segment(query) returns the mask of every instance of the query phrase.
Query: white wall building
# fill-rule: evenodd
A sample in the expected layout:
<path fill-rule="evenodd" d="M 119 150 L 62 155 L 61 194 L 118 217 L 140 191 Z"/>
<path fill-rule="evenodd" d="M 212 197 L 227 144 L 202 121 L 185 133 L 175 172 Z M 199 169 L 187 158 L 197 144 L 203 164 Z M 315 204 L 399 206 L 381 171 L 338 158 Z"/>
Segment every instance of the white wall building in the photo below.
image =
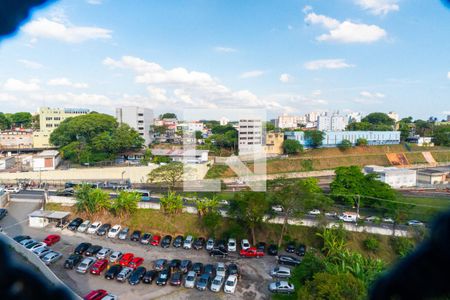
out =
<path fill-rule="evenodd" d="M 229 123 L 229 119 L 225 118 L 227 117 L 223 117 L 221 118 L 220 119 L 220 125 L 223 126 L 227 125 Z"/>
<path fill-rule="evenodd" d="M 346 127 L 348 124 L 348 119 L 345 117 L 341 115 L 337 114 L 324 114 L 326 115 L 321 115 L 318 117 L 317 126 L 318 130 L 323 131 L 344 131 Z"/>
<path fill-rule="evenodd" d="M 396 122 L 398 122 L 400 119 L 398 113 L 394 112 L 392 112 L 392 111 L 387 114 L 387 115 Z"/>
<path fill-rule="evenodd" d="M 300 123 L 301 124 L 305 124 L 306 122 L 306 117 L 304 116 L 290 116 L 286 114 L 281 115 L 283 116 L 279 116 L 276 122 L 275 126 L 282 129 L 291 129 L 298 128 Z"/>
<path fill-rule="evenodd" d="M 346 115 L 348 124 L 352 123 L 361 122 L 362 118 L 362 114 L 358 112 L 353 112 Z"/>
<path fill-rule="evenodd" d="M 307 122 L 311 122 L 313 123 L 317 122 L 318 118 L 322 113 L 320 112 L 311 112 L 305 115 L 306 119 Z"/>
<path fill-rule="evenodd" d="M 263 138 L 263 124 L 261 120 L 247 119 L 240 119 L 238 127 L 239 154 L 245 154 L 258 153 L 262 152 Z"/>
<path fill-rule="evenodd" d="M 416 170 L 412 170 L 408 169 L 392 167 L 370 166 L 366 166 L 363 170 L 367 173 L 375 173 L 379 175 L 378 179 L 383 182 L 389 184 L 393 188 L 412 187 L 416 186 L 417 178 Z"/>
<path fill-rule="evenodd" d="M 9 157 L 4 157 L 0 158 L 0 170 L 6 170 L 14 167 L 16 162 L 16 161 L 15 157 L 11 157 L 13 156 Z"/>
<path fill-rule="evenodd" d="M 140 136 L 144 138 L 145 142 L 145 145 L 149 145 L 152 141 L 152 137 L 150 134 L 150 126 L 153 125 L 154 119 L 153 110 L 141 107 L 131 106 L 119 108 L 116 109 L 116 118 L 119 123 L 123 123 L 127 124 L 132 128 L 139 132 Z"/>
<path fill-rule="evenodd" d="M 32 163 L 33 171 L 44 171 L 55 170 L 59 164 L 61 160 L 61 158 L 58 151 L 56 150 L 45 150 L 33 157 Z"/>

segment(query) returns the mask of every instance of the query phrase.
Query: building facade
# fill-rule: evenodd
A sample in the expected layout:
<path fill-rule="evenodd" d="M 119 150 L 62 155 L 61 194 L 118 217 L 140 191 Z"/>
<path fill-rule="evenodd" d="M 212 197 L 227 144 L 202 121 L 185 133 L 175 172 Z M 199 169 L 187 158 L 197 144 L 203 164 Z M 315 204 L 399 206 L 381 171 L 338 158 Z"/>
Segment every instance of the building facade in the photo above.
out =
<path fill-rule="evenodd" d="M 238 128 L 239 154 L 246 154 L 257 153 L 262 151 L 263 139 L 263 124 L 261 120 L 246 119 L 239 120 Z"/>
<path fill-rule="evenodd" d="M 378 180 L 379 180 L 389 185 L 393 188 L 414 187 L 417 183 L 417 178 L 416 171 L 408 169 L 393 167 L 370 166 L 366 166 L 364 169 L 365 173 L 374 173 L 378 175 Z"/>
<path fill-rule="evenodd" d="M 116 118 L 119 123 L 127 124 L 132 128 L 136 130 L 139 134 L 145 141 L 145 145 L 149 145 L 152 141 L 152 137 L 150 133 L 150 128 L 153 124 L 154 119 L 153 110 L 141 107 L 131 106 L 116 108 Z"/>
<path fill-rule="evenodd" d="M 26 149 L 33 148 L 33 131 L 30 129 L 17 128 L 13 130 L 5 130 L 0 132 L 0 149 Z"/>
<path fill-rule="evenodd" d="M 33 171 L 44 171 L 55 170 L 58 166 L 61 161 L 61 157 L 58 151 L 56 150 L 45 150 L 33 157 L 32 162 Z"/>
<path fill-rule="evenodd" d="M 317 120 L 317 129 L 321 131 L 341 131 L 345 130 L 345 129 L 348 124 L 348 119 L 344 116 L 337 114 L 323 114 L 325 115 L 320 115 Z"/>
<path fill-rule="evenodd" d="M 266 154 L 279 155 L 283 154 L 283 151 L 284 133 L 280 132 L 267 132 L 265 136 L 265 141 L 264 150 Z"/>
<path fill-rule="evenodd" d="M 276 119 L 275 127 L 282 129 L 291 129 L 298 128 L 300 124 L 305 124 L 306 122 L 306 117 L 302 116 L 291 116 L 286 114 L 282 114 L 284 115 L 278 117 L 278 119 Z"/>
<path fill-rule="evenodd" d="M 397 123 L 398 121 L 399 123 L 400 118 L 398 114 L 399 113 L 393 112 L 392 111 L 387 114 L 387 115 Z"/>

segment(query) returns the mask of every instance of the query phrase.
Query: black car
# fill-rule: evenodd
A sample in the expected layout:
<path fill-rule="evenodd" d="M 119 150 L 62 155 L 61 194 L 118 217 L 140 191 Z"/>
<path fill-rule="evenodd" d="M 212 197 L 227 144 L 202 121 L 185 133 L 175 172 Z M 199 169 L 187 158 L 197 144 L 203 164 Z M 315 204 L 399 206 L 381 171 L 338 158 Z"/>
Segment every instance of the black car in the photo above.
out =
<path fill-rule="evenodd" d="M 154 262 L 154 269 L 158 271 L 161 271 L 166 268 L 167 264 L 168 263 L 166 259 L 159 259 Z"/>
<path fill-rule="evenodd" d="M 56 196 L 64 196 L 69 197 L 74 196 L 75 192 L 76 191 L 72 188 L 64 188 L 66 189 L 56 191 Z"/>
<path fill-rule="evenodd" d="M 159 273 L 158 278 L 156 280 L 156 284 L 159 286 L 165 286 L 170 278 L 171 272 L 169 268 L 167 268 L 165 269 Z"/>
<path fill-rule="evenodd" d="M 165 236 L 164 236 L 161 242 L 161 247 L 164 248 L 169 248 L 172 241 L 172 236 L 168 235 L 167 235 Z"/>
<path fill-rule="evenodd" d="M 97 254 L 103 247 L 98 245 L 92 245 L 86 250 L 85 255 L 88 256 L 93 256 Z"/>
<path fill-rule="evenodd" d="M 173 247 L 178 248 L 179 248 L 183 245 L 184 239 L 184 237 L 180 235 L 176 237 L 173 242 Z"/>
<path fill-rule="evenodd" d="M 158 275 L 158 272 L 155 270 L 150 270 L 146 272 L 142 280 L 144 282 L 142 283 L 151 284 L 153 282 Z"/>
<path fill-rule="evenodd" d="M 170 280 L 170 285 L 175 286 L 180 286 L 182 282 L 182 273 L 178 271 L 178 272 L 173 273 L 173 274 Z"/>
<path fill-rule="evenodd" d="M 82 254 L 92 246 L 92 244 L 90 243 L 82 242 L 84 243 L 80 243 L 76 248 L 75 247 L 74 254 L 80 254 L 80 255 Z"/>
<path fill-rule="evenodd" d="M 17 242 L 20 243 L 22 241 L 27 239 L 31 239 L 31 237 L 27 235 L 17 235 L 19 236 L 15 236 L 13 239 Z"/>
<path fill-rule="evenodd" d="M 210 252 L 210 256 L 213 257 L 220 257 L 224 258 L 228 255 L 228 251 L 225 247 L 222 247 L 218 248 L 213 248 Z"/>
<path fill-rule="evenodd" d="M 104 236 L 111 228 L 111 224 L 103 224 L 103 226 L 102 224 L 98 230 L 97 230 L 96 234 L 99 236 Z"/>
<path fill-rule="evenodd" d="M 286 246 L 285 251 L 289 253 L 295 253 L 296 247 L 295 243 L 291 242 Z"/>
<path fill-rule="evenodd" d="M 1 208 L 0 209 L 0 220 L 2 220 L 8 213 L 7 209 Z"/>
<path fill-rule="evenodd" d="M 204 239 L 206 238 L 200 237 L 196 239 L 193 244 L 193 248 L 196 250 L 199 250 L 203 248 L 205 244 L 206 240 Z"/>
<path fill-rule="evenodd" d="M 215 248 L 225 248 L 226 250 L 227 246 L 227 242 L 224 240 L 218 240 L 215 245 Z"/>
<path fill-rule="evenodd" d="M 143 278 L 146 272 L 146 268 L 144 267 L 138 267 L 133 271 L 128 279 L 129 284 L 132 285 L 136 285 L 140 283 L 140 282 Z"/>
<path fill-rule="evenodd" d="M 259 242 L 256 246 L 257 250 L 262 252 L 265 253 L 266 247 L 266 243 L 262 242 Z"/>
<path fill-rule="evenodd" d="M 291 266 L 295 266 L 299 265 L 301 261 L 297 258 L 292 256 L 286 255 L 279 255 L 277 259 L 279 264 L 282 264 Z"/>
<path fill-rule="evenodd" d="M 141 235 L 141 231 L 137 230 L 135 230 L 130 237 L 130 240 L 133 241 L 140 241 Z"/>
<path fill-rule="evenodd" d="M 176 272 L 177 268 L 178 270 L 181 264 L 181 260 L 177 259 L 172 259 L 169 264 L 169 267 L 173 273 L 175 270 Z"/>
<path fill-rule="evenodd" d="M 214 265 L 210 264 L 208 264 L 204 266 L 204 269 L 203 274 L 207 274 L 210 275 L 211 278 L 214 277 L 215 273 L 215 269 Z"/>
<path fill-rule="evenodd" d="M 240 274 L 238 266 L 235 264 L 229 264 L 227 267 L 227 271 L 228 275 L 235 275 L 239 278 L 240 278 Z"/>
<path fill-rule="evenodd" d="M 186 273 L 189 271 L 192 265 L 192 261 L 190 260 L 182 260 L 180 264 L 180 267 L 179 268 L 181 272 Z"/>
<path fill-rule="evenodd" d="M 68 269 L 72 269 L 77 265 L 78 265 L 83 258 L 84 257 L 80 254 L 72 254 L 65 260 L 64 264 L 64 268 Z"/>
<path fill-rule="evenodd" d="M 118 274 L 120 273 L 123 268 L 121 265 L 117 264 L 110 267 L 105 274 L 104 278 L 111 280 L 115 279 Z"/>
<path fill-rule="evenodd" d="M 81 218 L 77 218 L 73 219 L 68 225 L 67 228 L 72 231 L 78 230 L 76 229 L 83 223 L 83 219 Z"/>
<path fill-rule="evenodd" d="M 149 244 L 151 239 L 152 239 L 152 234 L 148 233 L 144 233 L 141 237 L 140 239 L 140 243 L 143 244 Z"/>
<path fill-rule="evenodd" d="M 297 249 L 296 252 L 296 254 L 300 256 L 304 256 L 306 253 L 306 245 L 302 244 L 300 244 Z"/>
<path fill-rule="evenodd" d="M 267 253 L 272 256 L 276 256 L 278 253 L 278 249 L 277 245 L 272 244 L 270 245 L 269 245 Z"/>
<path fill-rule="evenodd" d="M 203 269 L 203 264 L 199 262 L 192 264 L 192 268 L 191 270 L 195 272 L 198 275 L 202 273 Z"/>

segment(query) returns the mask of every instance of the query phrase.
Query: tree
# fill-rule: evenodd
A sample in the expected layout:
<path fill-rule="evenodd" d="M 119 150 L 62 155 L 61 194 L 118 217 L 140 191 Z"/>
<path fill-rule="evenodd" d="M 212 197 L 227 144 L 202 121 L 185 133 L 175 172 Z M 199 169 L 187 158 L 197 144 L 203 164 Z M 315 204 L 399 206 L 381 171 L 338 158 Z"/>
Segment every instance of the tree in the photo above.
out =
<path fill-rule="evenodd" d="M 283 149 L 285 154 L 296 154 L 303 151 L 303 147 L 300 143 L 299 141 L 290 139 L 288 139 L 283 142 Z"/>
<path fill-rule="evenodd" d="M 445 146 L 450 146 L 450 125 L 441 125 L 435 127 L 434 132 L 433 140 L 436 145 Z"/>
<path fill-rule="evenodd" d="M 305 138 L 311 147 L 316 148 L 320 147 L 322 145 L 324 137 L 325 137 L 325 133 L 321 131 L 317 130 L 309 130 L 304 132 Z"/>
<path fill-rule="evenodd" d="M 202 219 L 203 224 L 204 226 L 208 231 L 211 237 L 215 234 L 217 229 L 221 222 L 222 218 L 221 214 L 217 211 L 213 211 L 206 213 Z"/>
<path fill-rule="evenodd" d="M 195 202 L 198 214 L 200 218 L 211 212 L 216 212 L 219 205 L 219 201 L 217 196 L 215 195 L 214 195 L 210 198 L 206 197 L 200 198 L 195 198 L 194 202 Z"/>
<path fill-rule="evenodd" d="M 111 206 L 111 210 L 114 215 L 117 216 L 123 217 L 127 217 L 137 211 L 139 201 L 141 200 L 141 195 L 137 192 L 133 192 L 121 191 L 113 202 Z"/>
<path fill-rule="evenodd" d="M 77 189 L 75 193 L 76 203 L 75 205 L 78 212 L 84 212 L 88 214 L 92 218 L 96 213 L 101 212 L 105 212 L 110 209 L 111 205 L 110 198 L 109 194 L 104 191 L 100 189 L 95 189 L 87 185 L 83 185 Z"/>
<path fill-rule="evenodd" d="M 266 197 L 265 193 L 259 192 L 243 191 L 235 194 L 234 199 L 230 202 L 229 214 L 237 219 L 242 224 L 248 227 L 250 231 L 252 238 L 253 244 L 256 244 L 256 240 L 255 231 L 258 226 L 263 222 L 265 214 L 269 211 L 269 202 Z"/>
<path fill-rule="evenodd" d="M 343 151 L 347 150 L 348 149 L 352 148 L 352 146 L 353 146 L 351 141 L 347 139 L 343 139 L 338 145 L 338 148 Z"/>
<path fill-rule="evenodd" d="M 266 132 L 269 132 L 275 130 L 275 125 L 271 122 L 265 122 L 265 128 Z"/>
<path fill-rule="evenodd" d="M 161 115 L 160 114 L 160 119 L 177 119 L 177 115 L 174 113 L 165 113 Z"/>
<path fill-rule="evenodd" d="M 151 126 L 151 130 L 154 134 L 155 133 L 159 135 L 163 135 L 167 133 L 166 132 L 168 131 L 168 128 L 164 126 Z"/>
<path fill-rule="evenodd" d="M 202 131 L 195 131 L 195 136 L 196 140 L 199 140 L 203 138 L 203 134 Z"/>
<path fill-rule="evenodd" d="M 299 283 L 303 286 L 307 281 L 313 280 L 315 274 L 326 271 L 326 265 L 324 260 L 321 256 L 317 255 L 310 251 L 308 251 L 303 258 L 301 264 L 293 270 L 293 279 Z"/>
<path fill-rule="evenodd" d="M 173 162 L 163 165 L 151 171 L 148 175 L 148 182 L 155 183 L 153 182 L 158 182 L 167 186 L 171 191 L 175 187 L 176 183 L 182 180 L 184 172 L 184 165 L 180 162 Z"/>
<path fill-rule="evenodd" d="M 11 115 L 10 118 L 11 123 L 16 127 L 19 127 L 30 128 L 32 123 L 33 118 L 31 114 L 28 112 L 18 112 Z"/>
<path fill-rule="evenodd" d="M 11 122 L 9 118 L 3 113 L 0 112 L 0 130 L 2 130 L 9 129 L 11 126 Z"/>
<path fill-rule="evenodd" d="M 144 152 L 143 159 L 142 157 L 141 162 L 143 165 L 147 165 L 151 162 L 152 158 L 152 153 L 150 148 L 146 148 Z"/>
<path fill-rule="evenodd" d="M 368 144 L 368 143 L 367 139 L 363 138 L 358 138 L 356 142 L 356 145 L 359 146 L 367 146 Z"/>
<path fill-rule="evenodd" d="M 168 196 L 161 197 L 160 200 L 161 210 L 166 214 L 178 214 L 182 212 L 183 206 L 183 200 L 182 196 L 178 195 L 174 192 L 169 191 L 167 195 Z"/>
<path fill-rule="evenodd" d="M 380 124 L 392 126 L 395 124 L 395 120 L 389 117 L 387 114 L 379 112 L 375 112 L 369 114 L 360 121 L 365 122 L 367 122 L 371 124 Z"/>

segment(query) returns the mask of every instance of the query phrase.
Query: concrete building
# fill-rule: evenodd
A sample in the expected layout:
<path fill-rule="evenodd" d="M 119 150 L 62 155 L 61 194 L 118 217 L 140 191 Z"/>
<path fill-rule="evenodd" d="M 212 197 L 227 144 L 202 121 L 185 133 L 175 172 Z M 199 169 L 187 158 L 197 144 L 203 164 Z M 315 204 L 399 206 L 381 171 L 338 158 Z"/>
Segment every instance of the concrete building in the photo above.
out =
<path fill-rule="evenodd" d="M 238 128 L 239 154 L 247 154 L 258 153 L 262 152 L 263 138 L 263 124 L 261 120 L 249 119 L 241 119 L 239 121 Z"/>
<path fill-rule="evenodd" d="M 393 112 L 392 111 L 387 114 L 387 115 L 397 123 L 400 119 L 399 115 L 397 114 L 399 113 Z"/>
<path fill-rule="evenodd" d="M 197 121 L 191 121 L 193 122 L 189 122 L 178 124 L 177 126 L 177 130 L 181 129 L 181 130 L 193 133 L 194 132 L 199 131 L 204 132 L 202 131 L 206 128 L 205 127 L 204 123 Z"/>
<path fill-rule="evenodd" d="M 266 154 L 279 155 L 283 154 L 283 151 L 284 133 L 280 132 L 267 132 L 265 136 L 265 143 L 264 150 Z"/>
<path fill-rule="evenodd" d="M 124 123 L 135 129 L 145 141 L 145 145 L 149 145 L 152 141 L 152 137 L 150 134 L 150 127 L 153 123 L 154 118 L 153 111 L 150 109 L 134 106 L 125 106 L 127 107 L 117 108 L 116 111 L 116 118 L 119 123 Z"/>
<path fill-rule="evenodd" d="M 361 122 L 362 118 L 362 114 L 359 112 L 353 112 L 346 115 L 347 121 L 348 124 L 353 123 Z"/>
<path fill-rule="evenodd" d="M 42 171 L 55 170 L 59 164 L 61 160 L 61 158 L 58 151 L 54 150 L 45 150 L 33 157 L 32 163 L 33 171 Z"/>
<path fill-rule="evenodd" d="M 363 138 L 367 140 L 369 145 L 381 145 L 400 144 L 400 131 L 325 131 L 324 138 L 321 147 L 336 147 L 344 140 L 349 140 L 354 146 L 359 138 Z M 285 132 L 286 139 L 293 139 L 297 140 L 306 148 L 311 148 L 311 141 L 306 139 L 303 131 L 293 131 L 289 132 Z"/>
<path fill-rule="evenodd" d="M 3 157 L 1 158 L 0 159 L 0 171 L 7 170 L 12 168 L 15 167 L 16 162 L 16 158 L 14 157 Z"/>
<path fill-rule="evenodd" d="M 320 115 L 317 120 L 317 129 L 321 131 L 341 131 L 345 130 L 345 129 L 348 124 L 348 118 L 345 117 L 336 113 L 332 113 L 334 114 L 328 114 Z"/>
<path fill-rule="evenodd" d="M 48 148 L 52 147 L 49 141 L 50 135 L 65 119 L 82 115 L 88 114 L 90 110 L 79 108 L 57 108 L 41 107 L 38 111 L 39 116 L 40 130 L 33 133 L 33 148 Z"/>
<path fill-rule="evenodd" d="M 17 128 L 13 130 L 5 130 L 0 132 L 0 150 L 5 149 L 28 149 L 33 148 L 33 131 L 30 129 Z"/>
<path fill-rule="evenodd" d="M 283 114 L 276 119 L 275 127 L 282 129 L 293 129 L 298 128 L 300 124 L 305 124 L 306 122 L 306 117 L 304 116 L 290 116 L 286 114 Z"/>
<path fill-rule="evenodd" d="M 70 214 L 69 212 L 51 211 L 37 210 L 28 215 L 29 222 L 29 226 L 31 227 L 38 228 L 43 228 L 50 224 L 51 223 L 62 223 L 68 220 Z"/>
<path fill-rule="evenodd" d="M 431 140 L 434 138 L 430 137 L 420 137 L 419 135 L 415 135 L 417 136 L 410 137 L 406 139 L 406 142 L 416 144 L 419 146 L 433 147 L 434 145 L 433 141 Z"/>
<path fill-rule="evenodd" d="M 433 169 L 422 169 L 417 171 L 417 177 L 418 183 L 427 184 L 443 184 L 448 183 L 449 170 L 437 168 Z"/>
<path fill-rule="evenodd" d="M 412 170 L 408 169 L 392 167 L 372 166 L 364 166 L 364 173 L 374 173 L 378 175 L 378 179 L 383 182 L 390 185 L 393 188 L 413 187 L 416 186 L 417 178 L 416 170 Z"/>
<path fill-rule="evenodd" d="M 310 112 L 305 115 L 306 119 L 307 122 L 311 122 L 313 123 L 317 122 L 318 118 L 322 113 L 320 112 Z"/>
<path fill-rule="evenodd" d="M 208 162 L 208 156 L 209 150 L 199 150 L 191 149 L 193 150 L 173 149 L 152 149 L 152 154 L 156 156 L 166 156 L 172 159 L 172 161 L 187 163 L 204 163 Z"/>
<path fill-rule="evenodd" d="M 225 117 L 221 117 L 223 118 L 220 118 L 220 125 L 223 126 L 227 125 L 228 124 L 230 120 Z"/>

